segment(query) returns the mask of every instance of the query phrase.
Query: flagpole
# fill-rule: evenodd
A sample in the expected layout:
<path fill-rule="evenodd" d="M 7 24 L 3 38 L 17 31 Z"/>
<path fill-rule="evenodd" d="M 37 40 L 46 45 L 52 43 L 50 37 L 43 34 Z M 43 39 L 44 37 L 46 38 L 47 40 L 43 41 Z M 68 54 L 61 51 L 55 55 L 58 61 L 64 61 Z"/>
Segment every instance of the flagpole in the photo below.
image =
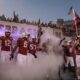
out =
<path fill-rule="evenodd" d="M 78 36 L 78 32 L 77 23 L 75 23 L 76 35 L 77 38 Z"/>
<path fill-rule="evenodd" d="M 78 37 L 78 31 L 77 20 L 79 17 L 73 8 L 72 9 L 73 18 L 74 22 L 76 31 L 76 37 Z M 74 53 L 73 51 L 74 55 L 73 58 L 74 59 L 75 71 L 76 80 L 78 80 L 77 69 L 76 56 L 75 52 L 74 54 L 75 51 L 75 47 L 74 49 Z"/>

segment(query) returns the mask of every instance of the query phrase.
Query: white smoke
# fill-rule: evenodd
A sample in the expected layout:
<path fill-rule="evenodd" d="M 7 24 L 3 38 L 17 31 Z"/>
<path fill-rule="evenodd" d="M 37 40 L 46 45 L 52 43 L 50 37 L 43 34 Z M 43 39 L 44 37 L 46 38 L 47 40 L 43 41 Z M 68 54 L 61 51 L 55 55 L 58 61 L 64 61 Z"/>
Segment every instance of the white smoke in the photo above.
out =
<path fill-rule="evenodd" d="M 44 33 L 41 38 L 41 46 L 45 43 L 48 45 L 46 45 L 47 47 L 47 52 L 43 51 L 44 52 L 40 51 L 36 53 L 38 57 L 39 58 L 35 59 L 33 63 L 29 64 L 28 64 L 25 66 L 20 66 L 14 63 L 10 64 L 12 63 L 5 64 L 1 63 L 0 66 L 0 80 L 47 80 L 48 78 L 52 79 L 56 80 L 54 79 L 58 80 L 58 76 L 59 66 L 61 66 L 63 62 L 62 50 L 61 49 L 58 44 L 59 44 L 60 39 L 48 33 Z M 48 39 L 49 40 L 48 44 L 47 43 Z"/>

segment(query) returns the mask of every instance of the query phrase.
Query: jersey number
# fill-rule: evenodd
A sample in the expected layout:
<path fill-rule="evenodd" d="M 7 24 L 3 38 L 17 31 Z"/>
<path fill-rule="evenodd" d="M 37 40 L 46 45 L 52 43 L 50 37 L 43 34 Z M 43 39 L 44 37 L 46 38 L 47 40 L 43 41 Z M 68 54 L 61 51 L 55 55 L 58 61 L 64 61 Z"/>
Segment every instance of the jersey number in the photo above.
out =
<path fill-rule="evenodd" d="M 24 41 L 24 47 L 27 47 L 27 41 Z"/>
<path fill-rule="evenodd" d="M 9 40 L 5 40 L 5 46 L 10 46 L 11 45 L 11 41 Z"/>
<path fill-rule="evenodd" d="M 31 45 L 30 43 L 30 49 L 32 50 L 34 48 L 32 43 Z"/>
<path fill-rule="evenodd" d="M 31 50 L 34 49 L 36 49 L 36 45 L 32 44 L 30 46 Z"/>

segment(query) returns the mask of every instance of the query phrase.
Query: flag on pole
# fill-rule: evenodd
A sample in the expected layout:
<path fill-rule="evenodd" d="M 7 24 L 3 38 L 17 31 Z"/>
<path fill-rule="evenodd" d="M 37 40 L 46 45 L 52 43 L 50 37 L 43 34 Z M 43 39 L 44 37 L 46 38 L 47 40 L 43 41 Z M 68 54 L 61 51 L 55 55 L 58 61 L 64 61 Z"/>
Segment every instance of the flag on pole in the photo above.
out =
<path fill-rule="evenodd" d="M 78 36 L 78 34 L 77 23 L 80 22 L 80 18 L 77 13 L 72 6 L 69 11 L 69 14 L 72 14 L 73 21 L 75 26 L 76 32 L 76 36 Z M 78 76 L 78 68 L 77 66 L 76 59 L 76 55 L 77 54 L 73 54 L 73 57 L 75 68 L 74 67 L 75 71 L 75 74 L 76 80 L 78 80 L 78 77 L 79 75 L 80 76 L 79 74 Z M 74 53 L 75 49 L 75 47 L 73 47 L 73 53 Z"/>
<path fill-rule="evenodd" d="M 72 14 L 73 20 L 75 25 L 77 25 L 77 24 L 80 20 L 80 18 L 76 12 L 73 7 L 71 7 L 68 14 Z"/>

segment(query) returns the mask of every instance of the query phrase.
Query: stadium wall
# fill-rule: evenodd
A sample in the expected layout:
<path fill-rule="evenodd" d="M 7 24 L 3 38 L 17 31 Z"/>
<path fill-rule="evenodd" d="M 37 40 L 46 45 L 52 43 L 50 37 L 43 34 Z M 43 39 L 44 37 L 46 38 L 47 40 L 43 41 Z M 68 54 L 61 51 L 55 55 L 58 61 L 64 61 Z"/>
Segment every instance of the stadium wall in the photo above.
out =
<path fill-rule="evenodd" d="M 20 23 L 10 22 L 4 21 L 0 21 L 0 35 L 4 35 L 4 33 L 6 30 L 10 30 L 12 34 L 12 35 L 19 36 L 24 32 L 29 32 L 27 33 L 31 34 L 32 37 L 33 35 L 37 37 L 38 29 L 38 25 L 33 25 L 27 24 L 23 23 L 25 24 Z M 53 28 L 47 27 L 43 27 L 42 25 L 42 30 L 50 33 L 53 34 Z"/>

